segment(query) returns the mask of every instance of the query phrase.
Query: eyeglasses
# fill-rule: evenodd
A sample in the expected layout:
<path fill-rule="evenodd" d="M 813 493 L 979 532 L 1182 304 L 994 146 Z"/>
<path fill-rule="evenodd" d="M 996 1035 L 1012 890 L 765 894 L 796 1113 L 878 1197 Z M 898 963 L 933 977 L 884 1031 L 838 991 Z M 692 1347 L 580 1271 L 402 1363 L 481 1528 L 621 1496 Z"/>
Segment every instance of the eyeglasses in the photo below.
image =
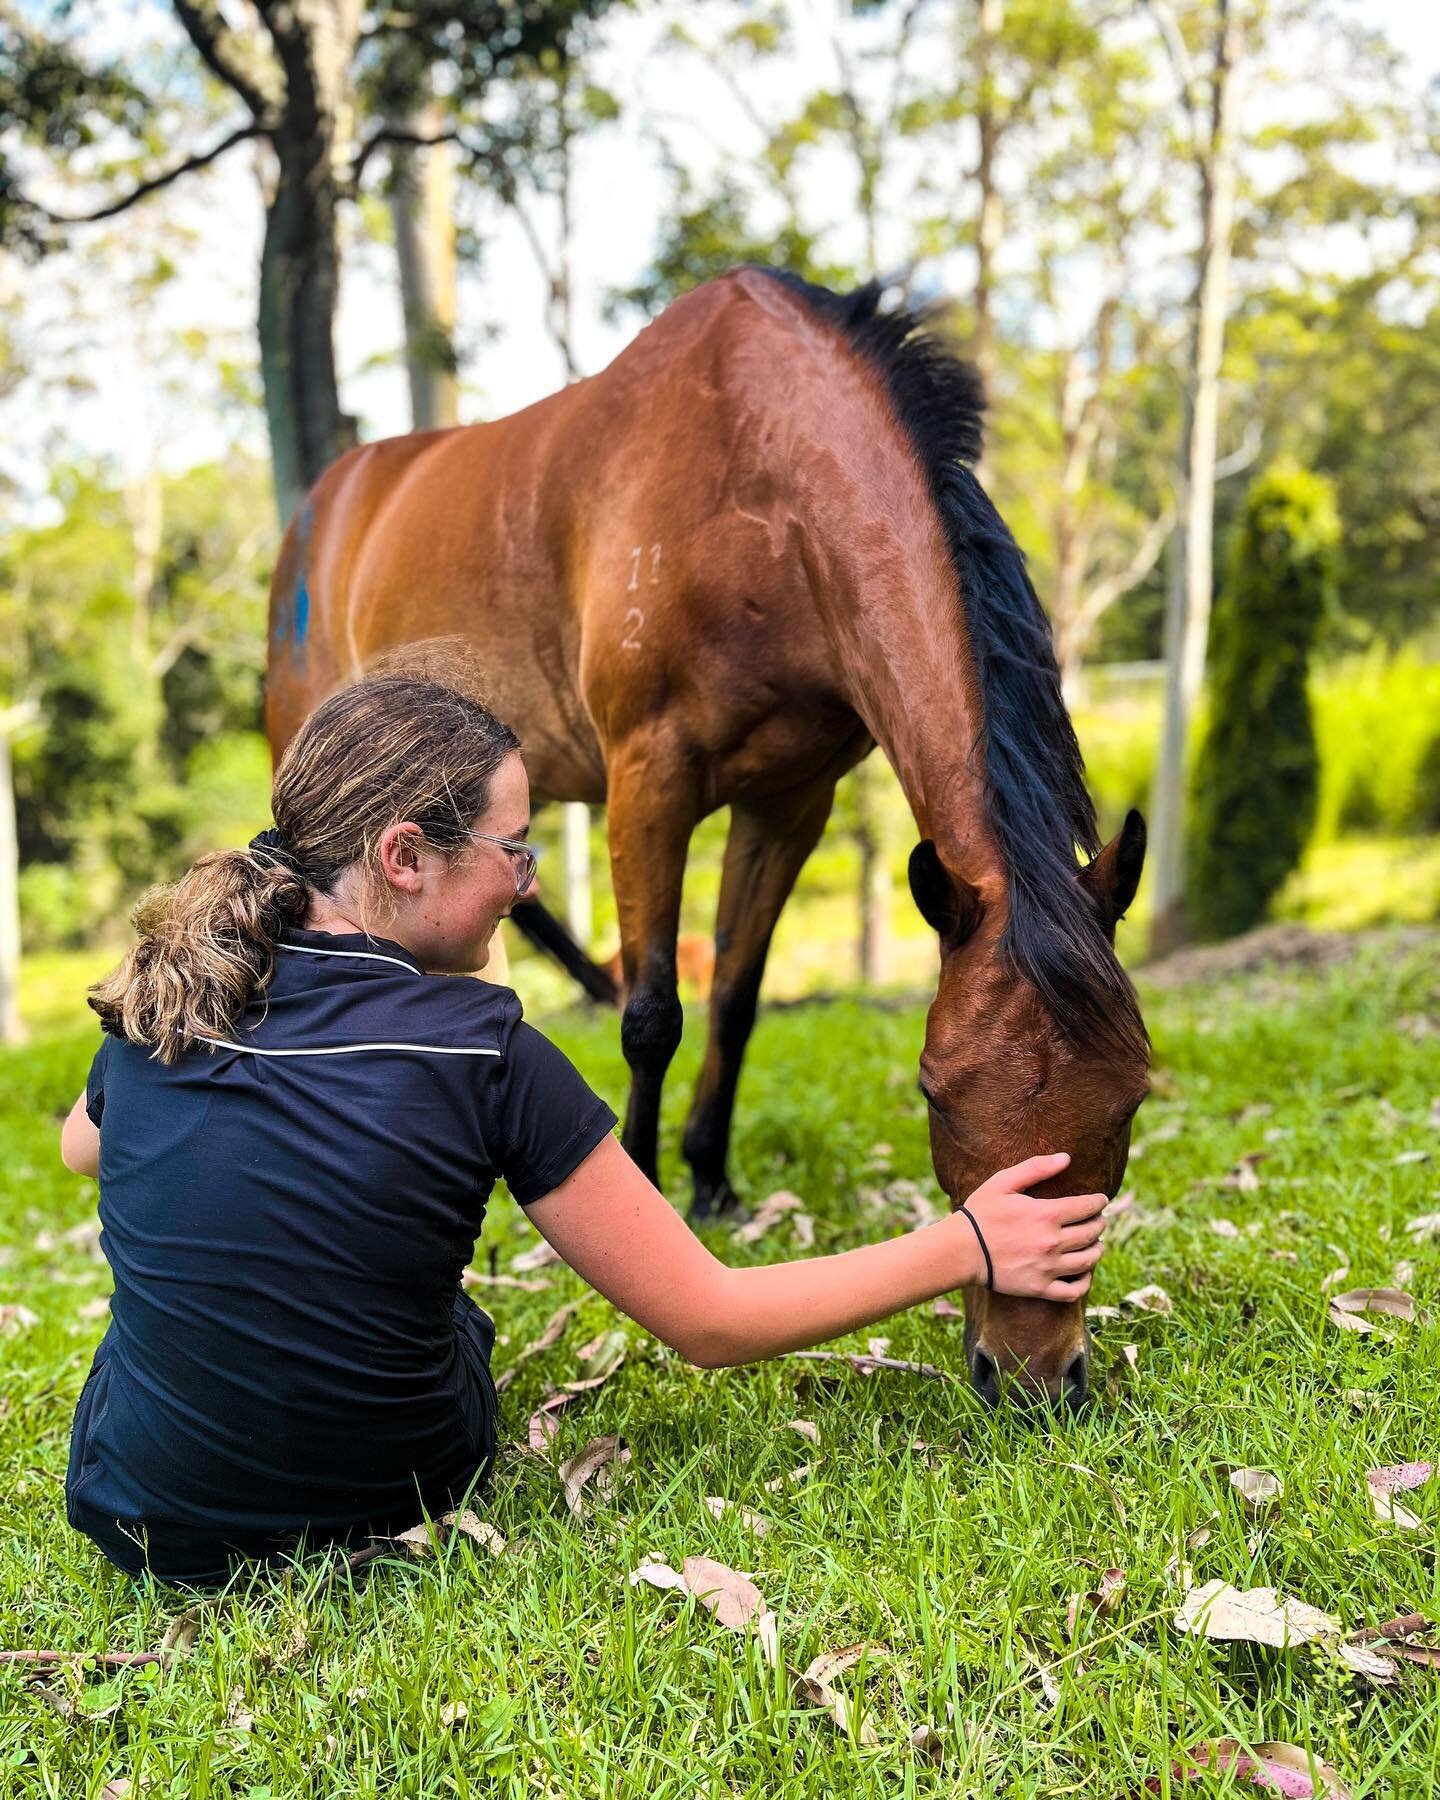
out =
<path fill-rule="evenodd" d="M 471 831 L 469 835 L 472 840 L 491 842 L 501 847 L 511 859 L 515 869 L 517 897 L 525 894 L 534 881 L 540 850 L 526 841 Z"/>

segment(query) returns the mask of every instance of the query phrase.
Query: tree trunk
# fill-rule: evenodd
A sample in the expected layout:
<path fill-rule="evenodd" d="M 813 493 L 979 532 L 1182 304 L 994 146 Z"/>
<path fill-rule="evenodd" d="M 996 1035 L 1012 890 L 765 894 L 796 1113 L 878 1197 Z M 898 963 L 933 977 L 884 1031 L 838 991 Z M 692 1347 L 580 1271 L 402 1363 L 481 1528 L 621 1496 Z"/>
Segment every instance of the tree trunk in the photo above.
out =
<path fill-rule="evenodd" d="M 1056 564 L 1052 598 L 1053 629 L 1063 691 L 1069 704 L 1076 703 L 1088 636 L 1082 616 L 1084 561 L 1084 543 L 1071 507 L 1063 501 L 1057 512 L 1055 531 Z"/>
<path fill-rule="evenodd" d="M 996 166 L 1001 133 L 994 91 L 993 51 L 1004 22 L 1004 0 L 978 0 L 976 58 L 980 94 L 976 117 L 979 144 L 975 175 L 979 194 L 976 233 L 974 360 L 980 374 L 987 403 L 994 406 L 998 384 L 998 347 L 994 311 L 995 267 L 1003 234 L 1004 208 Z M 989 433 L 977 472 L 982 480 L 988 479 Z"/>
<path fill-rule="evenodd" d="M 590 816 L 588 806 L 581 801 L 564 804 L 562 817 L 564 876 L 567 919 L 572 936 L 588 951 L 593 933 L 593 915 L 590 858 Z"/>
<path fill-rule="evenodd" d="M 1184 525 L 1178 522 L 1167 545 L 1164 632 L 1165 684 L 1160 750 L 1152 792 L 1151 868 L 1155 899 L 1149 953 L 1155 957 L 1166 955 L 1184 941 L 1183 892 L 1183 860 L 1187 714 L 1182 691 L 1183 651 L 1186 603 L 1186 554 Z"/>
<path fill-rule="evenodd" d="M 458 388 L 454 342 L 455 316 L 455 244 L 453 214 L 453 173 L 448 146 L 441 144 L 423 148 L 397 145 L 393 149 L 390 207 L 394 230 L 404 319 L 406 364 L 411 401 L 412 427 L 419 431 L 458 423 Z M 404 128 L 424 137 L 439 135 L 439 112 L 431 105 L 404 122 Z"/>
<path fill-rule="evenodd" d="M 287 522 L 307 490 L 329 464 L 355 442 L 354 421 L 340 410 L 333 337 L 339 278 L 339 255 L 336 222 L 337 191 L 331 159 L 331 132 L 321 118 L 303 133 L 290 121 L 275 137 L 279 173 L 266 217 L 260 281 L 259 326 L 262 376 L 272 453 L 277 504 L 282 523 Z"/>
<path fill-rule="evenodd" d="M 12 709 L 9 717 L 0 717 L 0 1041 L 14 1046 L 25 1042 L 27 1035 L 19 1008 L 19 986 L 21 963 L 21 937 L 18 892 L 19 860 L 14 794 L 11 740 L 14 729 L 34 716 L 33 701 Z"/>
<path fill-rule="evenodd" d="M 856 817 L 855 838 L 860 858 L 858 898 L 857 973 L 862 985 L 878 985 L 888 979 L 890 964 L 890 917 L 893 885 L 890 874 L 881 790 L 883 766 L 873 759 L 865 759 L 853 771 Z"/>
<path fill-rule="evenodd" d="M 1213 589 L 1213 538 L 1220 371 L 1229 298 L 1229 274 L 1236 187 L 1235 122 L 1238 102 L 1240 26 L 1233 0 L 1221 0 L 1212 76 L 1210 133 L 1199 160 L 1203 231 L 1197 262 L 1190 346 L 1185 438 L 1182 449 L 1180 539 L 1184 564 L 1167 597 L 1165 719 L 1153 810 L 1155 885 L 1151 953 L 1160 954 L 1184 939 L 1184 843 L 1190 723 L 1203 683 Z"/>

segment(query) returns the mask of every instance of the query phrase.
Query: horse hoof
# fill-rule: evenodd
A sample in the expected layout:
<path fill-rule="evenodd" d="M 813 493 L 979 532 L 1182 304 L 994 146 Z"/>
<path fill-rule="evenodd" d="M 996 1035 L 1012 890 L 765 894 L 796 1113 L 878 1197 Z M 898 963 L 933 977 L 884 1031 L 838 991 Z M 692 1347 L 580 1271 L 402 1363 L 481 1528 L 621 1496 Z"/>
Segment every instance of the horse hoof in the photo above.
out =
<path fill-rule="evenodd" d="M 752 1214 L 742 1205 L 733 1188 L 727 1182 L 714 1189 L 697 1190 L 689 1212 L 690 1223 L 722 1223 L 728 1226 L 737 1226 L 746 1222 Z"/>

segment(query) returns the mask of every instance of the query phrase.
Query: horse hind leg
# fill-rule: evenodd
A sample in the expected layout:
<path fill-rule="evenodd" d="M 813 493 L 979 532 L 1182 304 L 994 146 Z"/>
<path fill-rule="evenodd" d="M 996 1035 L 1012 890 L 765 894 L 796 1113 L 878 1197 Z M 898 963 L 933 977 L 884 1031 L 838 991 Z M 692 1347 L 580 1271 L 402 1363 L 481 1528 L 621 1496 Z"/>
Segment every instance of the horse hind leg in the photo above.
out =
<path fill-rule="evenodd" d="M 703 1218 L 732 1211 L 739 1203 L 727 1175 L 728 1148 L 741 1065 L 756 1015 L 762 978 L 776 923 L 804 863 L 821 836 L 833 802 L 833 783 L 827 782 L 781 812 L 758 812 L 737 805 L 733 810 L 723 865 L 716 929 L 716 960 L 711 991 L 707 1051 L 683 1139 L 683 1152 L 695 1182 L 691 1218 Z"/>

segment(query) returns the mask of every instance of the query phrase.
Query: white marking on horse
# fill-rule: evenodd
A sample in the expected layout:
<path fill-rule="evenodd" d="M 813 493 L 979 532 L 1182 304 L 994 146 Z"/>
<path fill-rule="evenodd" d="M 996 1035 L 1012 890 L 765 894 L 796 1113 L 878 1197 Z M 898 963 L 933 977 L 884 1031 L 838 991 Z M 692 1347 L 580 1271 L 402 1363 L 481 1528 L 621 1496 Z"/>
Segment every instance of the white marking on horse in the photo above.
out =
<path fill-rule="evenodd" d="M 631 552 L 631 563 L 630 576 L 626 591 L 633 592 L 638 591 L 643 546 L 635 546 Z"/>
<path fill-rule="evenodd" d="M 644 613 L 641 608 L 631 606 L 625 613 L 623 623 L 623 633 L 620 648 L 637 651 L 642 648 L 638 634 L 644 623 Z"/>
<path fill-rule="evenodd" d="M 662 542 L 658 541 L 650 546 L 650 585 L 654 586 L 659 584 L 662 549 Z"/>

